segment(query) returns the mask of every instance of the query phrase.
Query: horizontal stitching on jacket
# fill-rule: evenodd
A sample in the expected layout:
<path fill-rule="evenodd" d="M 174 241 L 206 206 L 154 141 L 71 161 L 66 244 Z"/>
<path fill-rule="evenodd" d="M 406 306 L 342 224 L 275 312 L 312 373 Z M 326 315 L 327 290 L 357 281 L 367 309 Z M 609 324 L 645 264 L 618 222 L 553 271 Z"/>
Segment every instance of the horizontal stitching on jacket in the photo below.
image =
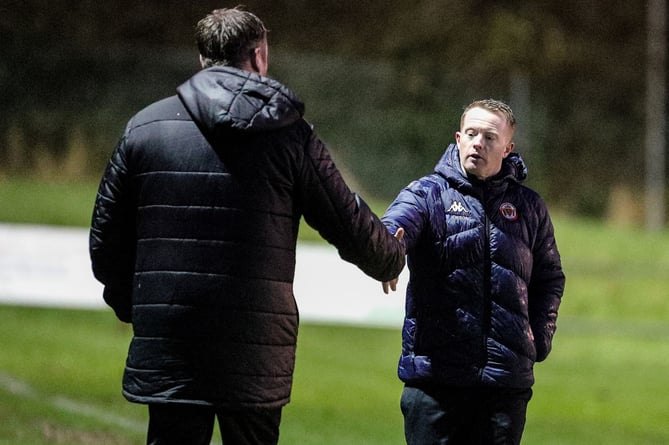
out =
<path fill-rule="evenodd" d="M 247 308 L 239 308 L 226 306 L 226 311 L 251 312 L 260 314 L 277 315 L 296 315 L 296 312 L 281 312 L 265 310 L 255 310 Z M 137 307 L 155 307 L 172 306 L 191 307 L 195 308 L 199 306 L 174 303 L 137 303 L 132 306 Z"/>
<path fill-rule="evenodd" d="M 134 118 L 132 123 L 129 128 L 128 134 L 135 130 L 151 124 L 163 122 L 181 122 L 187 124 L 194 122 L 189 119 L 177 119 L 170 117 L 161 117 L 159 118 L 154 118 L 150 120 L 145 121 L 136 123 Z"/>
<path fill-rule="evenodd" d="M 155 241 L 173 241 L 193 243 L 204 243 L 225 244 L 234 243 L 235 241 L 216 240 L 208 239 L 179 238 L 173 237 L 152 237 L 148 238 L 142 238 L 137 240 L 138 243 L 144 242 Z"/>
<path fill-rule="evenodd" d="M 262 343 L 246 341 L 242 341 L 236 340 L 229 338 L 225 338 L 223 342 L 228 344 L 247 345 L 261 346 L 276 347 L 292 347 L 296 344 L 292 342 L 280 343 Z M 186 343 L 188 343 L 187 338 L 177 337 L 160 336 L 158 337 L 136 336 L 133 338 L 136 340 L 140 339 L 145 340 L 160 340 L 177 341 L 181 340 Z"/>
<path fill-rule="evenodd" d="M 252 213 L 261 213 L 281 217 L 291 218 L 294 216 L 289 213 L 280 213 L 276 212 L 268 211 L 264 209 L 252 209 L 232 207 L 225 206 L 187 205 L 177 205 L 157 204 L 152 205 L 147 205 L 139 206 L 138 209 L 139 210 L 154 208 L 162 208 L 175 209 L 179 208 L 190 209 L 202 209 L 229 210 L 240 211 Z"/>
<path fill-rule="evenodd" d="M 293 375 L 291 373 L 279 374 L 271 373 L 273 374 L 260 374 L 238 373 L 231 373 L 233 372 L 221 373 L 219 371 L 218 375 L 238 376 L 249 377 L 255 377 L 278 378 L 289 378 Z M 126 365 L 126 369 L 133 371 L 140 372 L 154 372 L 156 371 L 161 372 L 165 370 L 161 368 L 134 368 Z M 276 400 L 281 400 L 280 398 Z"/>
<path fill-rule="evenodd" d="M 276 282 L 281 283 L 290 284 L 294 281 L 285 281 L 274 279 L 247 276 L 241 277 L 237 275 L 226 274 L 220 273 L 210 273 L 198 272 L 184 271 L 162 270 L 152 270 L 150 271 L 145 271 L 135 272 L 135 275 L 152 274 L 156 274 L 165 273 L 174 275 L 179 274 L 201 275 L 204 276 L 227 276 L 232 278 L 243 279 L 251 279 L 259 281 Z"/>
<path fill-rule="evenodd" d="M 158 204 L 148 205 L 140 206 L 139 209 L 154 208 L 168 208 L 172 209 L 175 208 L 179 208 L 210 209 L 228 209 L 242 211 L 246 211 L 246 209 L 240 209 L 235 207 L 223 206 L 218 206 L 196 205 L 180 205 Z"/>
<path fill-rule="evenodd" d="M 267 248 L 280 250 L 290 252 L 295 252 L 295 249 L 266 244 L 260 246 L 246 242 L 240 242 L 236 240 L 224 240 L 202 239 L 185 238 L 163 237 L 151 237 L 149 238 L 142 238 L 137 240 L 137 244 L 142 243 L 158 241 L 168 241 L 193 244 L 218 244 L 222 245 L 227 244 L 232 244 L 247 245 L 256 248 Z"/>
<path fill-rule="evenodd" d="M 157 170 L 153 171 L 134 174 L 138 177 L 153 175 L 164 174 L 187 175 L 196 175 L 219 176 L 231 176 L 231 173 L 227 172 L 212 172 L 208 171 L 202 172 L 191 171 L 169 170 Z"/>

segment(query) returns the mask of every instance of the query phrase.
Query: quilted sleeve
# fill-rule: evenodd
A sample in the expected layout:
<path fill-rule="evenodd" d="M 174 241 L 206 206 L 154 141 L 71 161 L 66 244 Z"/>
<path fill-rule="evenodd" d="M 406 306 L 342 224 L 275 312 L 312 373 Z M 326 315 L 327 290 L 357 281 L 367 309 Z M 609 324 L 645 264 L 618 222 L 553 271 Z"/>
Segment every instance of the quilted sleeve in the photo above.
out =
<path fill-rule="evenodd" d="M 555 332 L 559 308 L 565 285 L 565 277 L 561 265 L 561 261 L 554 235 L 553 225 L 544 203 L 540 200 L 539 209 L 538 232 L 533 252 L 534 264 L 528 292 L 530 322 L 534 336 L 538 362 L 545 360 L 552 348 L 552 340 Z"/>
<path fill-rule="evenodd" d="M 404 239 L 407 247 L 407 251 L 411 251 L 415 246 L 423 231 L 427 220 L 427 210 L 426 193 L 425 188 L 420 181 L 414 181 L 401 191 L 386 211 L 382 219 L 389 231 L 394 232 L 401 227 L 405 230 Z"/>
<path fill-rule="evenodd" d="M 125 155 L 126 137 L 124 136 L 119 142 L 107 166 L 100 183 L 94 207 L 89 235 L 89 251 L 94 275 L 104 286 L 103 299 L 114 311 L 119 319 L 125 322 L 131 322 L 131 298 L 135 251 L 135 221 L 130 190 L 130 176 L 127 168 Z"/>
<path fill-rule="evenodd" d="M 395 239 L 359 195 L 352 192 L 343 179 L 324 144 L 312 132 L 307 143 L 307 155 L 301 171 L 303 212 L 305 221 L 319 232 L 321 236 L 336 247 L 341 258 L 356 265 L 366 274 L 380 281 L 388 281 L 398 276 L 405 264 L 405 252 L 404 243 Z"/>

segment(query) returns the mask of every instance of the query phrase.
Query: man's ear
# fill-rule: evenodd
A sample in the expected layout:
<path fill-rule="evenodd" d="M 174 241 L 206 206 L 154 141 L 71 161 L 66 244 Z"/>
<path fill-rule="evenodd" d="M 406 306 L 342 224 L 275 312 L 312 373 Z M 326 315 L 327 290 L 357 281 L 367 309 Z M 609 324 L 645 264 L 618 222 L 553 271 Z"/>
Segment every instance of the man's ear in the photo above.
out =
<path fill-rule="evenodd" d="M 512 151 L 515 145 L 515 143 L 513 142 L 511 142 L 505 147 L 504 156 L 502 157 L 506 158 Z"/>
<path fill-rule="evenodd" d="M 199 55 L 199 61 L 202 68 L 205 68 L 205 59 L 200 53 Z"/>
<path fill-rule="evenodd" d="M 253 70 L 263 76 L 267 76 L 268 66 L 268 49 L 266 41 L 259 46 L 254 50 L 253 57 L 251 57 L 251 65 Z"/>
<path fill-rule="evenodd" d="M 259 58 L 259 48 L 255 48 L 253 55 L 250 60 L 251 67 L 254 72 L 260 72 L 260 63 L 261 65 Z"/>

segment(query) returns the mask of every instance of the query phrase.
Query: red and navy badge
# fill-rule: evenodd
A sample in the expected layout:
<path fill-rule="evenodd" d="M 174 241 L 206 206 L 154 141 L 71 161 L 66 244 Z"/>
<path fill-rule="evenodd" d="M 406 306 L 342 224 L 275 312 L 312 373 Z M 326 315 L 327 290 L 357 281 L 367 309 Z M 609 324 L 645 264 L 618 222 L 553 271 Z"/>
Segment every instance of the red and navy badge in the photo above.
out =
<path fill-rule="evenodd" d="M 499 210 L 500 215 L 507 220 L 512 222 L 518 220 L 518 213 L 516 207 L 512 204 L 508 202 L 505 202 L 500 205 Z"/>

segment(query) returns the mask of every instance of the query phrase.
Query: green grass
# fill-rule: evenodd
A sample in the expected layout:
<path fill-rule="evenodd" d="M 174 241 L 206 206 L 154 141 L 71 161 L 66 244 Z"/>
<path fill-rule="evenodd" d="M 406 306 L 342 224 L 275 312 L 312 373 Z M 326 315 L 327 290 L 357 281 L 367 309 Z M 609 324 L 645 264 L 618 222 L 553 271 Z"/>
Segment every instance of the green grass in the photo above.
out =
<path fill-rule="evenodd" d="M 38 181 L 29 179 L 13 178 L 0 179 L 0 221 L 7 222 L 75 226 L 85 227 L 90 224 L 92 212 L 98 185 L 96 181 L 88 180 L 71 182 L 59 180 L 49 181 Z"/>
<path fill-rule="evenodd" d="M 568 315 L 592 317 L 599 319 L 636 319 L 669 320 L 669 299 L 666 294 L 669 287 L 669 231 L 651 233 L 636 229 L 623 229 L 611 227 L 595 221 L 557 216 L 555 220 L 556 236 L 567 280 L 562 314 Z"/>
<path fill-rule="evenodd" d="M 669 444 L 669 405 L 665 401 L 669 377 L 669 234 L 617 229 L 595 221 L 556 215 L 555 226 L 567 281 L 553 352 L 546 362 L 537 364 L 535 394 L 530 404 L 524 444 Z M 115 320 L 112 312 L 45 309 L 0 306 L 0 444 L 144 444 L 145 407 L 125 402 L 120 393 L 120 380 L 131 329 Z M 402 420 L 398 405 L 401 387 L 395 372 L 400 345 L 399 329 L 379 329 L 302 323 L 300 332 L 293 398 L 283 413 L 281 444 L 364 445 L 403 444 Z M 46 187 L 32 183 L 0 182 L 0 220 L 87 226 L 97 185 L 51 184 Z M 377 203 L 374 207 L 381 213 L 387 203 Z M 318 238 L 312 231 L 306 238 Z"/>
<path fill-rule="evenodd" d="M 144 432 L 118 434 L 118 426 L 112 422 L 102 422 L 90 415 L 93 407 L 101 412 L 136 420 L 145 411 L 124 401 L 120 394 L 119 382 L 130 332 L 127 326 L 123 326 L 106 311 L 73 311 L 0 306 L 0 335 L 4 338 L 0 358 L 0 418 L 13 420 L 0 422 L 0 444 L 92 443 L 122 444 L 139 442 Z M 80 409 L 63 409 L 73 404 Z"/>
<path fill-rule="evenodd" d="M 145 407 L 125 402 L 120 393 L 120 378 L 130 331 L 128 327 L 115 321 L 110 311 L 81 311 L 0 306 L 0 335 L 4 339 L 0 361 L 0 444 L 141 444 L 144 440 Z M 534 397 L 530 404 L 524 444 L 669 444 L 669 408 L 663 396 L 669 374 L 669 326 L 659 322 L 594 321 L 582 318 L 565 317 L 561 323 L 554 351 L 547 362 L 538 365 Z M 292 401 L 284 411 L 281 435 L 281 444 L 402 444 L 402 419 L 398 407 L 401 385 L 394 374 L 399 344 L 399 330 L 303 324 L 300 332 L 297 367 Z M 15 388 L 20 383 L 29 386 L 29 390 Z"/>

